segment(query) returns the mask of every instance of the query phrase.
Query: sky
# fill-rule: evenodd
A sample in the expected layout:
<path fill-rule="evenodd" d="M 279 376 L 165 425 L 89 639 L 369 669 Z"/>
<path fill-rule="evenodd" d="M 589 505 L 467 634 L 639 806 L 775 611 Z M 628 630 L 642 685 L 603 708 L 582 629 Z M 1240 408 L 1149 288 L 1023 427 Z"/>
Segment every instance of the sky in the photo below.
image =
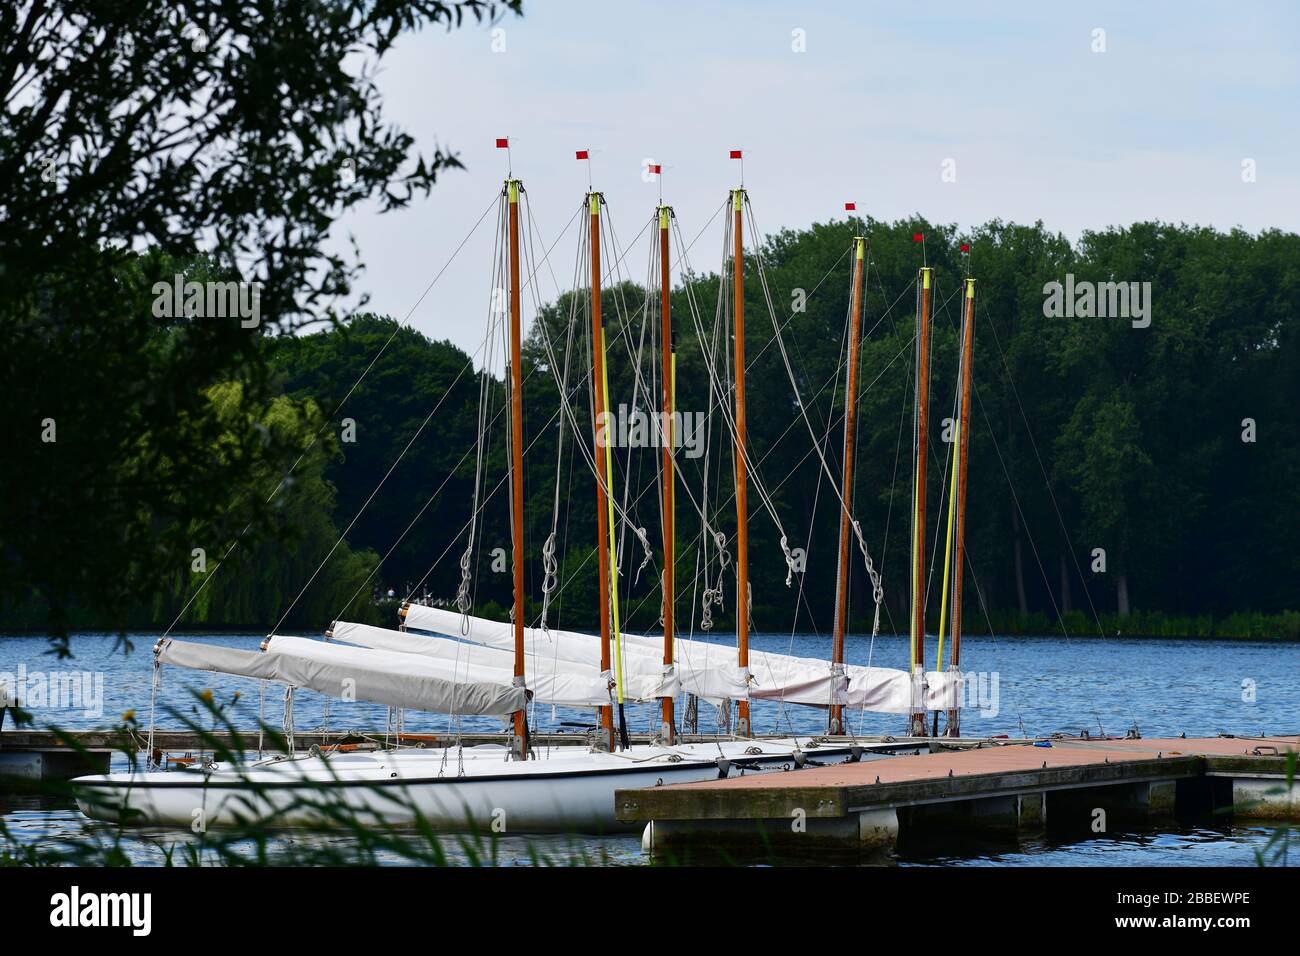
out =
<path fill-rule="evenodd" d="M 393 214 L 357 209 L 338 222 L 334 239 L 354 238 L 366 267 L 357 289 L 371 295 L 370 307 L 474 353 L 483 339 L 491 280 L 493 232 L 489 216 L 433 286 L 428 287 L 499 192 L 508 167 L 495 138 L 509 137 L 514 174 L 525 184 L 539 232 L 548 246 L 560 236 L 588 190 L 587 167 L 573 158 L 577 149 L 591 150 L 594 187 L 604 193 L 633 278 L 644 274 L 647 251 L 632 242 L 662 196 L 674 209 L 697 271 L 717 270 L 721 258 L 721 220 L 704 229 L 740 176 L 728 150 L 744 150 L 744 173 L 757 224 L 766 233 L 844 216 L 844 202 L 885 221 L 915 214 L 966 228 L 993 219 L 1043 223 L 1074 240 L 1087 230 L 1151 219 L 1252 230 L 1300 228 L 1300 4 L 1256 2 L 1028 3 L 722 2 L 525 0 L 523 18 L 408 35 L 384 61 L 379 83 L 387 117 L 415 137 L 417 150 L 451 149 L 467 168 L 446 173 L 430 195 Z M 571 228 L 554 248 L 555 273 L 564 288 L 570 283 L 577 235 Z M 665 166 L 662 183 L 642 177 L 646 159 Z M 547 273 L 541 295 L 553 300 L 557 290 Z M 1243 163 L 1250 162 L 1254 181 L 1243 181 Z"/>

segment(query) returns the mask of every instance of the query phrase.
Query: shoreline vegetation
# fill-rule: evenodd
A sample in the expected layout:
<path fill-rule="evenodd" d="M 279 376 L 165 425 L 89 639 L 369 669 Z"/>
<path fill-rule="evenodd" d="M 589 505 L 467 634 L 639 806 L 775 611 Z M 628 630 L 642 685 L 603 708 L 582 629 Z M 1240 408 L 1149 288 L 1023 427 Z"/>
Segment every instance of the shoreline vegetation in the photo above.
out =
<path fill-rule="evenodd" d="M 1109 638 L 1234 640 L 1300 642 L 1300 612 L 1286 611 L 1279 614 L 1240 612 L 1221 617 L 1209 615 L 1176 615 L 1135 610 L 1126 617 L 1104 613 L 1094 620 L 1081 611 L 1069 611 L 1059 620 L 1038 612 L 1025 615 L 994 613 L 989 616 L 992 633 L 999 637 L 1062 639 L 1062 622 L 1067 639 Z M 119 634 L 162 636 L 166 629 L 155 622 L 139 622 L 120 630 L 92 623 L 74 623 L 70 630 L 83 636 L 98 634 L 115 637 Z M 174 635 L 265 635 L 265 629 L 247 625 L 185 624 L 171 629 Z M 395 611 L 400 602 L 393 599 L 369 605 L 370 613 L 361 615 L 381 625 L 396 619 Z M 48 632 L 38 624 L 14 626 L 6 623 L 0 626 L 0 637 L 35 636 Z M 863 621 L 849 633 L 848 640 L 869 638 L 870 622 Z M 506 615 L 486 608 L 486 616 L 506 621 Z M 988 629 L 967 635 L 976 639 L 987 635 Z M 882 636 L 906 637 L 885 631 Z M 296 632 L 304 629 L 295 627 L 287 629 Z M 705 635 L 697 635 L 695 639 L 708 639 Z"/>
<path fill-rule="evenodd" d="M 907 631 L 911 479 L 903 451 L 911 397 L 913 318 L 895 304 L 916 277 L 915 232 L 931 235 L 937 290 L 930 394 L 940 412 L 954 393 L 958 343 L 953 299 L 965 267 L 953 250 L 967 238 L 979 287 L 967 527 L 967 632 L 1300 640 L 1300 570 L 1283 515 L 1300 512 L 1296 473 L 1300 327 L 1291 304 L 1300 285 L 1300 235 L 1143 223 L 1089 234 L 1074 244 L 1043 226 L 991 222 L 966 233 L 920 219 L 833 221 L 769 235 L 761 252 L 812 418 L 826 430 L 829 464 L 822 468 L 792 409 L 790 388 L 769 328 L 755 324 L 749 401 L 754 451 L 783 527 L 756 513 L 748 524 L 753 630 L 828 633 L 836 585 L 837 510 L 824 482 L 836 469 L 848 275 L 840 261 L 852 233 L 869 234 L 872 274 L 861 363 L 872 384 L 859 397 L 853 507 L 883 581 L 882 632 Z M 99 505 L 46 485 L 50 474 L 94 472 L 79 439 L 49 446 L 72 456 L 66 468 L 33 460 L 27 489 L 41 488 L 23 515 L 60 513 L 66 527 L 29 526 L 31 547 L 13 567 L 66 569 L 91 554 L 96 587 L 122 576 L 130 585 L 108 602 L 75 582 L 37 584 L 20 574 L 0 590 L 0 628 L 39 631 L 184 629 L 318 632 L 337 619 L 396 627 L 387 596 L 426 595 L 449 601 L 464 583 L 476 615 L 499 619 L 512 599 L 505 429 L 498 420 L 509 396 L 498 366 L 483 372 L 463 349 L 381 315 L 362 313 L 310 334 L 259 337 L 248 358 L 261 385 L 219 376 L 200 384 L 209 427 L 185 459 L 193 472 L 166 474 L 167 508 L 139 506 L 142 559 L 109 527 L 71 563 L 62 539 L 78 540 Z M 592 630 L 599 607 L 593 481 L 557 423 L 561 401 L 552 364 L 581 379 L 586 353 L 568 338 L 574 292 L 539 309 L 525 341 L 525 591 L 529 624 L 542 620 L 543 545 L 552 535 L 560 582 L 546 612 L 549 627 Z M 661 611 L 657 446 L 629 441 L 614 457 L 614 478 L 645 541 L 621 528 L 621 620 L 627 631 L 653 632 Z M 678 619 L 702 624 L 697 596 L 709 585 L 722 590 L 712 621 L 721 632 L 734 627 L 734 554 L 717 550 L 684 493 L 676 508 Z M 1047 317 L 1043 290 L 1062 277 L 1135 276 L 1155 283 L 1149 328 L 1108 320 Z M 709 531 L 735 536 L 735 514 L 727 505 L 729 439 L 715 414 L 705 456 L 678 460 L 682 488 L 709 488 Z M 607 316 L 609 393 L 636 410 L 639 393 L 632 357 L 643 332 L 638 312 L 620 307 Z M 703 358 L 711 333 L 682 323 L 677 344 L 677 407 L 706 415 L 716 404 Z M 946 501 L 951 443 L 939 413 L 929 432 L 928 497 Z M 847 582 L 854 633 L 870 632 L 871 588 L 856 559 Z M 283 487 L 249 535 L 231 529 L 235 510 Z M 251 447 L 240 474 L 208 475 L 200 464 Z M 222 521 L 181 513 L 198 498 L 225 501 Z M 719 276 L 695 275 L 691 295 L 700 302 L 717 298 Z M 628 281 L 610 289 L 611 301 L 641 302 L 646 290 Z M 937 626 L 942 586 L 937 572 L 928 587 L 928 624 Z M 944 508 L 927 512 L 925 542 L 942 540 Z M 478 479 L 484 491 L 471 544 L 467 513 Z M 793 582 L 782 556 L 782 534 L 801 555 Z M 148 331 L 161 348 L 194 322 Z M 687 292 L 672 290 L 677 314 L 688 315 Z M 822 276 L 817 295 L 791 298 Z"/>

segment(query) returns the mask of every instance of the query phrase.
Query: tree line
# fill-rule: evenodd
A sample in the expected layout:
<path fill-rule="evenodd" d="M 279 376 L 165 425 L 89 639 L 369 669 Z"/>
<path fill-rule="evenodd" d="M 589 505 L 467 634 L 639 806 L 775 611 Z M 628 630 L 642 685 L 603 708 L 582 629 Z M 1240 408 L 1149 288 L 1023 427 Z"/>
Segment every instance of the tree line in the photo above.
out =
<path fill-rule="evenodd" d="M 1260 628 L 1243 614 L 1281 615 L 1300 606 L 1293 538 L 1298 458 L 1297 236 L 1148 223 L 1087 234 L 1076 244 L 1042 227 L 992 222 L 968 233 L 918 220 L 829 222 L 771 236 L 760 255 L 802 401 L 833 476 L 841 467 L 845 342 L 853 234 L 869 236 L 853 509 L 884 580 L 886 629 L 907 629 L 916 278 L 920 232 L 935 275 L 927 539 L 930 558 L 942 528 L 957 363 L 960 279 L 976 278 L 977 302 L 967 526 L 967 627 L 1144 631 L 1174 626 L 1200 633 L 1237 614 L 1237 628 Z M 284 396 L 328 410 L 337 407 L 319 476 L 335 493 L 317 495 L 317 517 L 342 529 L 370 579 L 365 596 L 414 593 L 451 603 L 459 587 L 482 434 L 481 513 L 469 579 L 478 610 L 497 615 L 511 603 L 504 382 L 499 374 L 483 385 L 465 352 L 379 316 L 361 315 L 333 330 L 270 342 L 268 361 Z M 789 586 L 776 525 L 751 503 L 750 535 L 753 618 L 758 628 L 829 628 L 835 588 L 838 505 L 775 344 L 754 256 L 746 285 L 749 433 L 754 458 L 792 547 L 804 548 L 804 574 Z M 566 426 L 556 489 L 560 421 L 556 363 L 567 364 L 583 442 L 592 445 L 586 383 L 590 365 L 583 289 L 542 309 L 525 348 L 526 540 L 530 619 L 541 613 L 543 543 L 555 526 L 561 587 L 548 607 L 549 624 L 589 628 L 596 621 L 596 494 L 594 481 Z M 673 290 L 679 410 L 713 414 L 708 461 L 679 457 L 682 482 L 710 495 L 710 520 L 731 537 L 731 448 L 709 382 L 699 332 L 712 339 L 717 272 L 692 279 L 691 291 L 704 314 L 697 329 L 683 287 Z M 627 627 L 651 631 L 659 622 L 661 549 L 656 449 L 613 449 L 615 493 L 651 543 L 651 561 L 632 530 L 622 530 L 620 593 Z M 658 319 L 652 312 L 643 331 L 645 290 L 630 284 L 605 292 L 610 407 L 640 403 L 634 358 L 649 379 Z M 700 625 L 700 594 L 713 577 L 694 504 L 677 494 L 678 617 L 683 628 Z M 1045 304 L 1066 280 L 1073 291 L 1104 283 L 1150 282 L 1146 317 L 1046 314 Z M 870 585 L 855 555 L 850 603 L 856 629 L 870 626 Z M 252 571 L 251 578 L 268 590 L 264 618 L 291 597 L 292 584 Z M 732 622 L 734 577 L 714 618 L 720 628 Z M 930 627 L 937 623 L 939 568 L 929 586 Z M 387 470 L 436 405 L 436 410 L 391 475 Z M 379 361 L 350 395 L 351 384 L 391 337 Z M 1294 626 L 1294 617 L 1262 624 L 1264 634 Z M 486 396 L 486 428 L 480 430 L 480 395 Z"/>
<path fill-rule="evenodd" d="M 1223 633 L 1295 636 L 1299 562 L 1290 546 L 1298 507 L 1300 370 L 1295 309 L 1300 236 L 1145 223 L 1087 234 L 1074 244 L 1042 227 L 992 222 L 967 233 L 917 220 L 836 221 L 776 234 L 749 260 L 746 286 L 749 434 L 753 460 L 803 572 L 789 584 L 777 526 L 751 496 L 750 567 L 755 628 L 829 630 L 835 590 L 838 502 L 828 474 L 840 474 L 852 236 L 868 235 L 853 510 L 884 582 L 884 629 L 907 630 L 914 390 L 915 286 L 923 249 L 934 274 L 926 557 L 942 533 L 956 382 L 961 279 L 975 277 L 977 294 L 965 573 L 968 629 Z M 230 530 L 199 522 L 182 528 L 190 557 L 126 616 L 132 626 L 165 626 L 183 608 L 181 627 L 320 628 L 343 615 L 392 624 L 389 592 L 455 603 L 477 479 L 481 506 L 467 588 L 479 613 L 502 616 L 511 603 L 506 456 L 506 386 L 500 366 L 485 377 L 462 349 L 367 312 L 318 333 L 259 339 L 266 394 L 251 405 L 238 381 L 212 386 L 205 397 L 221 427 L 210 443 L 219 461 L 226 435 L 261 432 L 267 453 L 224 498 L 261 500 L 301 454 L 263 536 L 230 548 Z M 593 444 L 587 387 L 591 358 L 585 289 L 543 307 L 525 343 L 526 547 L 529 620 L 542 613 L 543 544 L 555 528 L 559 584 L 546 609 L 549 625 L 588 628 L 596 623 L 596 489 L 576 441 Z M 731 558 L 713 621 L 725 629 L 735 620 L 732 449 L 705 365 L 709 349 L 721 369 L 731 342 L 714 325 L 720 272 L 690 277 L 699 324 L 681 283 L 673 291 L 677 409 L 710 417 L 707 456 L 678 458 L 676 612 L 682 632 L 701 627 L 701 592 L 718 584 L 718 557 L 702 533 L 697 507 L 706 498 L 711 525 L 727 534 Z M 653 631 L 662 613 L 658 448 L 612 449 L 615 494 L 631 522 L 619 523 L 623 623 L 631 630 Z M 657 401 L 657 309 L 645 316 L 645 290 L 628 282 L 605 292 L 610 407 Z M 1074 292 L 1107 283 L 1150 282 L 1143 317 L 1049 314 L 1056 282 Z M 855 553 L 850 579 L 851 619 L 858 633 L 870 627 L 872 589 Z M 762 290 L 760 262 L 798 389 L 792 389 Z M 562 415 L 557 382 L 566 363 L 578 435 Z M 935 559 L 929 589 L 930 627 L 937 625 L 940 567 Z"/>

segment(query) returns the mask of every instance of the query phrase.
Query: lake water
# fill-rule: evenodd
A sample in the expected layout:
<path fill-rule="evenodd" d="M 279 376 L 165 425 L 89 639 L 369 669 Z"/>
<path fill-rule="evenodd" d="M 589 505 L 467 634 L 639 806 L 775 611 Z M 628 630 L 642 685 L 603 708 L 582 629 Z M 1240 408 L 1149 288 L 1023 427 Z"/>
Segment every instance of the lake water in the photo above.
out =
<path fill-rule="evenodd" d="M 1190 736 L 1292 734 L 1300 732 L 1300 644 L 1272 642 L 1117 638 L 964 637 L 962 670 L 984 691 L 963 710 L 964 735 L 1039 736 L 1061 731 L 1120 734 L 1135 725 L 1143 736 Z M 42 637 L 0 637 L 0 674 L 25 672 L 29 689 L 49 675 L 76 676 L 89 694 L 79 701 L 28 702 L 38 725 L 83 729 L 112 726 L 130 709 L 144 727 L 149 720 L 152 635 L 133 635 L 134 651 L 126 654 L 110 635 L 80 634 L 72 638 L 73 659 L 60 661 L 47 653 L 49 645 Z M 964 849 L 960 856 L 932 855 L 897 861 L 916 864 L 1211 865 L 1254 864 L 1254 851 L 1268 838 L 1266 827 L 1130 835 L 1064 844 L 1023 844 L 1014 851 Z M 157 705 L 158 727 L 181 727 L 176 712 L 198 714 L 192 692 L 210 688 L 237 726 L 254 728 L 258 721 L 259 693 L 255 681 L 164 667 Z M 89 827 L 74 808 L 0 793 L 0 813 L 11 830 L 32 841 L 84 835 Z M 752 707 L 755 730 L 762 733 L 821 733 L 826 715 L 814 709 L 759 702 Z M 899 635 L 849 641 L 848 662 L 905 669 L 908 641 Z M 592 858 L 615 864 L 643 863 L 637 837 L 582 838 L 578 848 Z M 335 701 L 329 706 L 332 729 L 383 730 L 385 707 Z M 754 635 L 751 647 L 821 659 L 829 655 L 829 637 Z M 569 730 L 593 720 L 592 712 L 537 706 L 531 718 L 536 731 Z M 515 837 L 500 841 L 502 861 L 525 861 L 531 850 L 566 852 L 573 841 Z M 850 729 L 861 734 L 905 733 L 903 716 L 851 713 Z M 298 691 L 293 712 L 299 732 L 316 728 L 324 718 L 323 697 Z M 448 716 L 407 712 L 404 728 L 410 732 L 453 731 L 457 725 Z M 183 635 L 183 639 L 254 649 L 262 638 L 254 635 Z M 658 718 L 652 705 L 628 705 L 629 730 L 653 731 Z M 160 862 L 155 844 L 144 834 L 126 850 L 139 863 Z M 279 724 L 282 702 L 279 692 L 260 702 L 268 722 Z M 500 721 L 467 717 L 459 724 L 464 731 L 501 730 Z M 701 703 L 699 731 L 717 729 L 717 714 Z M 734 636 L 717 636 L 713 641 L 734 644 Z"/>

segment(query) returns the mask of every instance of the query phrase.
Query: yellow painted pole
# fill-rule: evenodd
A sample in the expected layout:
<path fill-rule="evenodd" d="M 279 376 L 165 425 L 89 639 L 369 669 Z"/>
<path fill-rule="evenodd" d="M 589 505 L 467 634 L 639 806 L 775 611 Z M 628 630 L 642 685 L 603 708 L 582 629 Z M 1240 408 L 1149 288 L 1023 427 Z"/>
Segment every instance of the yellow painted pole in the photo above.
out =
<path fill-rule="evenodd" d="M 623 706 L 624 700 L 623 656 L 621 650 L 621 630 L 620 621 L 616 535 L 614 531 L 614 510 L 612 498 L 613 492 L 611 455 L 607 454 L 605 458 L 608 517 L 610 531 L 609 540 L 610 579 L 612 620 L 615 650 L 615 665 L 618 703 Z M 604 395 L 604 408 L 607 437 L 609 418 L 608 380 L 607 371 L 608 358 L 606 350 L 603 327 L 600 334 L 600 345 L 602 357 L 602 388 Z"/>
<path fill-rule="evenodd" d="M 960 420 L 954 423 L 953 449 L 951 459 L 950 490 L 946 531 L 945 556 L 940 620 L 938 636 L 937 663 L 942 661 L 949 600 L 951 567 L 951 557 L 954 529 L 954 517 L 956 506 L 958 455 L 957 451 L 960 446 Z"/>

